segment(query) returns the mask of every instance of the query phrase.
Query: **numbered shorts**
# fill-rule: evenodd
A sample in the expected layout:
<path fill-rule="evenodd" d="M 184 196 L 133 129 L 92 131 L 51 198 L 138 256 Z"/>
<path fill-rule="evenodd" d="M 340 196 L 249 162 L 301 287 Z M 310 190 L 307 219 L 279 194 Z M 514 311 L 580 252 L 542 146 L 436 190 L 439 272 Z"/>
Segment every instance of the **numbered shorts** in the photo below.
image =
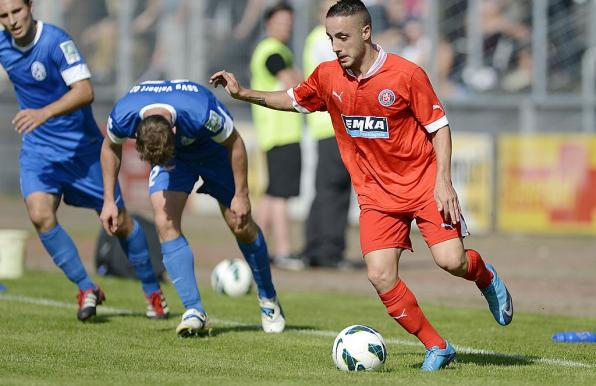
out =
<path fill-rule="evenodd" d="M 372 251 L 391 248 L 400 248 L 412 250 L 412 246 L 410 238 L 411 223 L 415 219 L 418 227 L 428 246 L 430 247 L 444 241 L 469 235 L 463 216 L 458 224 L 454 225 L 445 222 L 434 201 L 432 201 L 419 210 L 413 212 L 399 213 L 392 213 L 384 212 L 374 209 L 363 209 L 360 214 L 360 238 L 363 256 Z"/>
<path fill-rule="evenodd" d="M 99 150 L 84 154 L 79 154 L 62 161 L 52 161 L 37 153 L 23 148 L 19 157 L 20 169 L 20 186 L 22 194 L 25 199 L 34 192 L 42 192 L 62 196 L 65 203 L 72 206 L 89 208 L 101 211 L 103 204 L 103 197 L 104 189 Z M 116 203 L 119 208 L 123 208 L 124 204 L 118 183 L 115 192 Z"/>
<path fill-rule="evenodd" d="M 229 208 L 235 192 L 235 185 L 231 165 L 226 153 L 220 157 L 201 161 L 174 159 L 172 166 L 165 167 L 159 166 L 155 166 L 151 171 L 149 181 L 149 194 L 164 191 L 184 192 L 190 194 L 197 181 L 201 178 L 203 183 L 196 192 L 208 194 L 216 199 L 223 205 Z"/>

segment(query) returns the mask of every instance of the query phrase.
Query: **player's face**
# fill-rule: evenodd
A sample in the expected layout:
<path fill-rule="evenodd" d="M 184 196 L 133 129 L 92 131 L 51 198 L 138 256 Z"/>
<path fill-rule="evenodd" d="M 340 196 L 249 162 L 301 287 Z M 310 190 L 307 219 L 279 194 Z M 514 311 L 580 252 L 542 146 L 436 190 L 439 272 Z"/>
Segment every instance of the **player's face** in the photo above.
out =
<path fill-rule="evenodd" d="M 285 10 L 276 12 L 267 22 L 267 27 L 268 35 L 277 39 L 285 43 L 289 41 L 292 32 L 293 24 L 293 13 Z"/>
<path fill-rule="evenodd" d="M 325 22 L 327 34 L 331 41 L 333 51 L 337 56 L 342 67 L 348 69 L 357 66 L 361 63 L 365 53 L 365 41 L 370 38 L 370 26 L 363 26 L 359 15 L 341 16 L 328 17 Z"/>
<path fill-rule="evenodd" d="M 11 35 L 16 40 L 25 38 L 32 28 L 32 21 L 31 4 L 27 5 L 24 0 L 0 0 L 0 22 L 3 26 Z"/>

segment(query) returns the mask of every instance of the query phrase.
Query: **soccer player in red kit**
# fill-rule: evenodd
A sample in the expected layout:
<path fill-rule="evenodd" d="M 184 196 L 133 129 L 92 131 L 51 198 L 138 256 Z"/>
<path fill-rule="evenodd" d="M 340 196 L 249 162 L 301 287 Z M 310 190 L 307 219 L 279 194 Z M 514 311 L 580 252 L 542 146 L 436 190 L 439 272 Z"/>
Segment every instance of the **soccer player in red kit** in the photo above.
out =
<path fill-rule="evenodd" d="M 455 359 L 456 353 L 452 345 L 442 338 L 425 317 L 413 294 L 398 276 L 398 264 L 403 249 L 412 250 L 409 234 L 411 221 L 415 219 L 437 265 L 454 275 L 475 282 L 485 297 L 496 321 L 502 325 L 510 324 L 513 314 L 512 298 L 491 264 L 485 264 L 479 253 L 470 249 L 464 249 L 463 238 L 467 233 L 456 193 L 451 182 L 451 136 L 446 115 L 424 71 L 418 66 L 396 55 L 385 53 L 382 48 L 372 42 L 370 14 L 361 0 L 340 0 L 328 10 L 326 21 L 326 30 L 338 59 L 320 64 L 305 82 L 286 92 L 262 92 L 241 87 L 232 74 L 222 70 L 214 74 L 209 81 L 216 86 L 221 84 L 233 98 L 280 110 L 304 112 L 329 111 L 343 161 L 350 174 L 359 201 L 361 246 L 369 278 L 390 315 L 408 332 L 417 336 L 427 349 L 421 370 L 434 371 L 444 367 Z"/>

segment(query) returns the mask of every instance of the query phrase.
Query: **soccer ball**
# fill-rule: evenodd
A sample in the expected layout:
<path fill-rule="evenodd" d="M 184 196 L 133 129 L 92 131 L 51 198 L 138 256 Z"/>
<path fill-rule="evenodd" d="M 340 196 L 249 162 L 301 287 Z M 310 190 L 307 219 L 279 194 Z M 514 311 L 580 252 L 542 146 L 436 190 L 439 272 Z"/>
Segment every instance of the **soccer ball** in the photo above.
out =
<path fill-rule="evenodd" d="M 334 342 L 332 350 L 332 358 L 337 368 L 343 371 L 373 371 L 382 367 L 386 360 L 387 352 L 384 340 L 380 333 L 370 327 L 363 325 L 352 325 L 342 330 L 337 336 Z"/>
<path fill-rule="evenodd" d="M 212 273 L 211 278 L 211 283 L 212 287 L 216 292 L 235 297 L 244 295 L 250 292 L 252 284 L 252 274 L 249 265 L 243 260 L 236 258 L 232 259 L 226 259 L 217 264 Z"/>

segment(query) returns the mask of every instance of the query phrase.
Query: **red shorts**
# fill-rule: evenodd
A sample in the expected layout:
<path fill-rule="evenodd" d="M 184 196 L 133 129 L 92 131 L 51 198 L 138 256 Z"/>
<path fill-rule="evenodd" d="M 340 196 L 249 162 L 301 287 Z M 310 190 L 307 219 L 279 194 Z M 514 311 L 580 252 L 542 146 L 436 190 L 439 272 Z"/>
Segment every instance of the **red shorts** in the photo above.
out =
<path fill-rule="evenodd" d="M 371 209 L 364 209 L 360 214 L 360 239 L 363 256 L 372 251 L 391 248 L 400 248 L 412 250 L 412 246 L 410 238 L 411 223 L 414 218 L 419 229 L 429 247 L 444 241 L 468 235 L 467 228 L 463 216 L 457 225 L 446 224 L 441 214 L 438 210 L 435 202 L 431 202 L 421 209 L 414 212 L 404 212 L 392 213 Z"/>

